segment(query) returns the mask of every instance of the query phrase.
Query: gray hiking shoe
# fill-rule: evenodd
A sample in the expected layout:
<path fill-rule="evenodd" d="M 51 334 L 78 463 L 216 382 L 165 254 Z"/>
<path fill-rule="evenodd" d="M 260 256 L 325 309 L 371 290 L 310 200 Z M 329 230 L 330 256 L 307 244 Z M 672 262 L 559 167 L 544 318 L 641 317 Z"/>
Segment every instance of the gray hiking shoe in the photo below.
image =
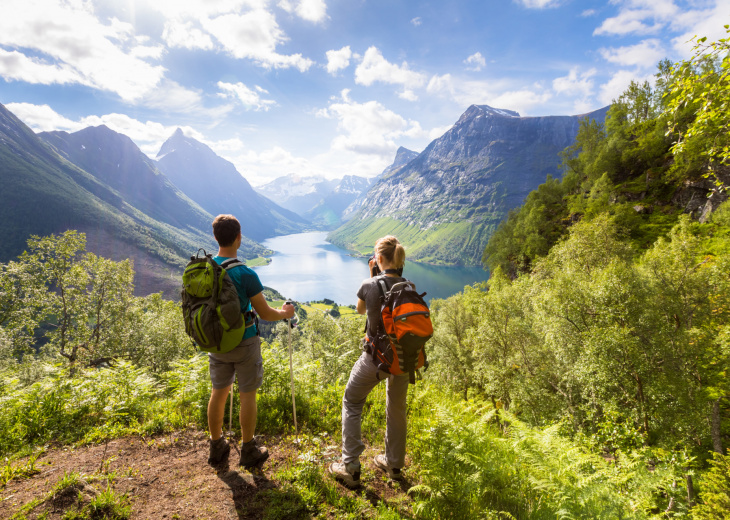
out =
<path fill-rule="evenodd" d="M 329 473 L 333 475 L 335 479 L 341 482 L 349 488 L 353 489 L 358 487 L 360 484 L 360 467 L 353 464 L 346 464 L 343 462 L 335 462 L 330 465 L 328 469 Z"/>
<path fill-rule="evenodd" d="M 380 454 L 375 456 L 373 460 L 376 467 L 380 469 L 386 473 L 391 480 L 403 480 L 403 476 L 400 468 L 393 468 L 388 465 L 386 456 L 384 454 Z"/>
<path fill-rule="evenodd" d="M 210 446 L 208 464 L 213 465 L 217 465 L 226 462 L 230 451 L 230 447 L 225 438 L 222 437 L 216 440 L 210 440 Z"/>
<path fill-rule="evenodd" d="M 254 436 L 251 441 L 241 444 L 241 455 L 239 465 L 249 469 L 261 465 L 268 459 L 269 455 L 267 448 L 263 447 L 259 447 Z"/>

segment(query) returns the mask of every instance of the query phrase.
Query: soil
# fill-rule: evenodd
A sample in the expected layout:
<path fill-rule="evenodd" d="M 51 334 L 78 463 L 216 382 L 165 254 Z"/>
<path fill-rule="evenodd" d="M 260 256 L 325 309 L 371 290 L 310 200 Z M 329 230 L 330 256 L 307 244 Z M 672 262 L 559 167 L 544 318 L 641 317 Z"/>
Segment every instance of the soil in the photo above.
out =
<path fill-rule="evenodd" d="M 228 462 L 214 468 L 207 464 L 208 442 L 205 432 L 191 429 L 162 435 L 153 438 L 129 437 L 111 440 L 105 444 L 77 447 L 53 447 L 46 449 L 36 462 L 38 473 L 28 478 L 10 481 L 0 489 L 0 519 L 9 519 L 19 512 L 23 506 L 39 498 L 48 497 L 20 518 L 60 520 L 68 510 L 77 510 L 107 488 L 107 481 L 117 495 L 127 495 L 132 509 L 131 519 L 204 519 L 315 518 L 335 518 L 339 515 L 328 506 L 314 507 L 306 505 L 290 482 L 276 477 L 300 462 L 300 447 L 290 438 L 258 436 L 259 443 L 269 449 L 270 457 L 263 467 L 250 472 L 237 466 L 239 455 L 236 447 L 232 446 Z M 338 483 L 336 487 L 342 495 L 359 495 L 375 506 L 381 502 L 402 507 L 411 501 L 406 492 L 410 485 L 390 483 L 372 464 L 373 449 L 368 448 L 363 456 L 363 486 L 353 491 Z M 318 440 L 322 444 L 308 453 L 318 453 L 307 462 L 318 466 L 318 474 L 331 478 L 324 469 L 339 456 L 339 446 L 330 445 L 332 439 Z M 82 480 L 74 486 L 49 497 L 50 492 L 66 473 L 79 472 Z M 282 503 L 294 506 L 290 512 L 280 511 L 272 516 L 269 505 Z M 12 461 L 15 467 L 24 461 Z M 365 511 L 362 516 L 372 516 Z"/>

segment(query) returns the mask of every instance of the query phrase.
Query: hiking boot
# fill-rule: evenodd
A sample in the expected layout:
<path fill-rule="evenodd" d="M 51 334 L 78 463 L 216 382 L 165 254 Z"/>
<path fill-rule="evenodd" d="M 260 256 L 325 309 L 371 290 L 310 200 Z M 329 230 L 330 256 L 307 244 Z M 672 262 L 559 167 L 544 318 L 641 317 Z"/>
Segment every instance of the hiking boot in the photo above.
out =
<path fill-rule="evenodd" d="M 335 479 L 341 482 L 349 488 L 353 489 L 358 487 L 360 484 L 360 469 L 359 464 L 356 468 L 353 463 L 347 464 L 343 462 L 335 462 L 330 465 L 328 469 L 329 473 L 333 475 Z"/>
<path fill-rule="evenodd" d="M 241 444 L 241 453 L 239 465 L 249 469 L 261 465 L 268 459 L 269 455 L 268 451 L 266 447 L 259 447 L 254 436 L 251 441 Z"/>
<path fill-rule="evenodd" d="M 210 440 L 210 449 L 209 453 L 208 464 L 213 465 L 217 465 L 227 461 L 230 449 L 229 445 L 223 437 L 216 440 Z"/>
<path fill-rule="evenodd" d="M 403 476 L 400 468 L 393 468 L 388 465 L 386 456 L 383 454 L 379 454 L 373 458 L 375 466 L 385 472 L 391 480 L 403 480 Z"/>

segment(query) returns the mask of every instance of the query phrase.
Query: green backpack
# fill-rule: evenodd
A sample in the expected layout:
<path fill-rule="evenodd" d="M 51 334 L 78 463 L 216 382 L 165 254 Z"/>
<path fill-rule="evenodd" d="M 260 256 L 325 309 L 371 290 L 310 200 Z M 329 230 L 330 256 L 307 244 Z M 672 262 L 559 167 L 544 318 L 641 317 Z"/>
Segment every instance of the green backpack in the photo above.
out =
<path fill-rule="evenodd" d="M 235 258 L 227 260 L 219 266 L 204 249 L 199 249 L 187 265 L 182 277 L 183 285 L 181 293 L 182 309 L 186 332 L 202 351 L 224 353 L 230 351 L 241 343 L 246 329 L 245 318 L 241 311 L 237 290 L 225 270 L 244 263 Z M 202 250 L 203 256 L 199 256 Z"/>

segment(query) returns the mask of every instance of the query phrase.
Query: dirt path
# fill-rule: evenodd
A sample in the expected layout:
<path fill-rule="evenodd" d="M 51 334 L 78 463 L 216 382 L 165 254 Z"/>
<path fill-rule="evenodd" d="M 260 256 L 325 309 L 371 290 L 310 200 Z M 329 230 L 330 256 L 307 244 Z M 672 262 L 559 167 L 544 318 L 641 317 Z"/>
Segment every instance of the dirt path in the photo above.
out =
<path fill-rule="evenodd" d="M 268 447 L 271 455 L 262 471 L 253 474 L 237 467 L 239 454 L 233 446 L 226 467 L 212 468 L 207 464 L 208 446 L 206 434 L 196 430 L 187 430 L 150 438 L 130 437 L 112 440 L 106 444 L 74 448 L 64 447 L 49 449 L 35 462 L 39 472 L 29 478 L 10 481 L 0 492 L 0 519 L 9 519 L 22 510 L 27 519 L 43 518 L 49 520 L 61 519 L 66 511 L 80 507 L 109 486 L 119 495 L 128 495 L 132 510 L 131 519 L 207 519 L 214 520 L 234 519 L 338 517 L 337 511 L 331 505 L 313 506 L 311 497 L 303 497 L 291 483 L 297 478 L 294 468 L 302 468 L 301 447 L 287 439 L 262 437 L 263 444 Z M 354 498 L 361 497 L 373 508 L 379 503 L 411 502 L 399 484 L 394 486 L 374 470 L 364 474 L 364 486 L 353 492 L 337 484 L 334 492 Z M 305 465 L 310 465 L 309 479 L 330 479 L 323 469 L 339 456 L 339 447 L 330 445 L 332 439 L 316 439 L 313 450 L 309 450 Z M 82 482 L 67 496 L 48 496 L 66 473 L 81 473 Z M 27 504 L 44 496 L 48 499 L 28 511 Z M 322 480 L 324 488 L 332 482 Z M 367 460 L 375 453 L 369 450 Z M 367 511 L 362 516 L 372 516 Z"/>

